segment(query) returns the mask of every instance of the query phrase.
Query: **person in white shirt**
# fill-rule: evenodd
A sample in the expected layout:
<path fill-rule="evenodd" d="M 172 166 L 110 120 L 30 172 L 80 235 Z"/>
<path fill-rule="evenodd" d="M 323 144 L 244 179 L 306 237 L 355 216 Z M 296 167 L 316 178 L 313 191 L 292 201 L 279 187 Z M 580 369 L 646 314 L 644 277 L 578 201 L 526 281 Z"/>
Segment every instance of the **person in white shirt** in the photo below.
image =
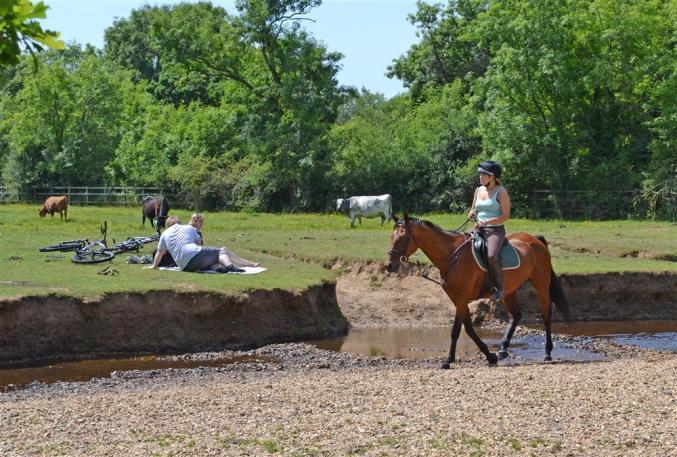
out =
<path fill-rule="evenodd" d="M 204 270 L 227 271 L 235 267 L 256 267 L 260 264 L 239 257 L 225 247 L 219 248 L 207 246 L 202 246 L 202 238 L 199 232 L 203 222 L 202 215 L 195 213 L 196 219 L 200 221 L 199 227 L 192 225 L 181 225 L 177 216 L 170 216 L 166 222 L 167 228 L 160 237 L 157 251 L 153 260 L 153 264 L 143 268 L 150 269 L 158 268 L 161 260 L 166 252 L 170 253 L 178 266 L 182 271 L 195 272 Z"/>

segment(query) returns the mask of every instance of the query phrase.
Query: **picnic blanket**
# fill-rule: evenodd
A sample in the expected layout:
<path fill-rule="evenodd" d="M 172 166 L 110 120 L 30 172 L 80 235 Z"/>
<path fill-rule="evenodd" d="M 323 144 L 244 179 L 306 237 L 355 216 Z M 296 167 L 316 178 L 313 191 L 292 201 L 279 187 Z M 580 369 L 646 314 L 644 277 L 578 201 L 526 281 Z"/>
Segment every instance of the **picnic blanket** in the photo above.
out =
<path fill-rule="evenodd" d="M 230 271 L 225 274 L 232 274 L 249 275 L 261 273 L 268 269 L 261 267 L 240 267 L 237 269 L 245 271 Z M 179 267 L 160 267 L 159 270 L 170 271 L 174 271 L 179 272 L 181 271 Z M 213 274 L 222 274 L 216 271 L 210 270 L 203 270 L 198 273 Z"/>

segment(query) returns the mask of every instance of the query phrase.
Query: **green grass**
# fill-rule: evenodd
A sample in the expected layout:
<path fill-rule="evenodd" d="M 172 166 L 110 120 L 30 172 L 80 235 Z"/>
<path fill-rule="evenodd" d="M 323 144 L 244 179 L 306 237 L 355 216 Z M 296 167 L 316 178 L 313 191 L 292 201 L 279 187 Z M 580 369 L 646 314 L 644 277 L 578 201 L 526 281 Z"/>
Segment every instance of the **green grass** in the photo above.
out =
<path fill-rule="evenodd" d="M 70 207 L 70 222 L 62 223 L 58 217 L 39 219 L 36 205 L 0 205 L 0 297 L 53 294 L 93 297 L 112 292 L 142 292 L 161 289 L 239 293 L 254 289 L 285 289 L 298 291 L 323 281 L 332 280 L 333 274 L 324 268 L 337 260 L 366 262 L 385 261 L 392 224 L 380 225 L 378 220 L 365 220 L 361 227 L 350 229 L 348 219 L 341 215 L 299 214 L 205 213 L 206 222 L 203 228 L 206 245 L 227 246 L 244 257 L 261 262 L 269 270 L 262 274 L 250 276 L 185 274 L 171 272 L 142 270 L 141 266 L 124 264 L 125 255 L 117 256 L 112 265 L 121 273 L 115 277 L 96 274 L 103 266 L 72 265 L 69 253 L 39 253 L 38 248 L 65 240 L 81 238 L 97 239 L 102 220 L 108 220 L 109 240 L 153 233 L 149 226 L 141 227 L 140 208 L 108 207 Z M 549 241 L 555 270 L 559 273 L 582 273 L 644 271 L 677 271 L 677 224 L 666 222 L 617 221 L 598 222 L 538 221 L 514 219 L 507 224 L 508 232 L 522 231 L 543 235 Z M 445 228 L 454 228 L 464 221 L 464 215 L 431 214 L 423 217 Z M 171 212 L 187 222 L 190 212 L 179 210 Z M 411 260 L 424 263 L 428 260 L 419 251 Z M 149 244 L 142 253 L 149 253 L 153 248 Z"/>

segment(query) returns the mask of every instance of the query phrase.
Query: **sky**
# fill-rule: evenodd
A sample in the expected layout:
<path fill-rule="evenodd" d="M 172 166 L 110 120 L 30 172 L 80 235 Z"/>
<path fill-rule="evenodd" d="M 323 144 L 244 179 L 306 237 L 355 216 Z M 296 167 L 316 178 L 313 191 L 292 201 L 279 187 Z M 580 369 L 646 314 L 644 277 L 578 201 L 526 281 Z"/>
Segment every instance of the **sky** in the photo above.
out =
<path fill-rule="evenodd" d="M 364 88 L 391 97 L 405 90 L 400 81 L 386 77 L 387 66 L 396 58 L 406 53 L 410 46 L 418 41 L 413 26 L 407 20 L 407 15 L 416 11 L 416 0 L 324 0 L 321 6 L 314 9 L 308 17 L 315 22 L 303 21 L 304 25 L 314 38 L 325 45 L 329 51 L 340 51 L 344 56 L 338 78 L 340 84 Z M 82 45 L 89 43 L 102 49 L 105 29 L 111 26 L 116 17 L 128 17 L 133 9 L 137 9 L 145 4 L 158 5 L 179 3 L 171 0 L 158 1 L 117 0 L 42 0 L 49 7 L 47 18 L 41 21 L 42 27 L 60 32 L 63 40 L 69 43 L 76 42 Z M 236 14 L 233 0 L 220 1 L 212 0 L 213 4 L 224 7 L 230 14 Z"/>

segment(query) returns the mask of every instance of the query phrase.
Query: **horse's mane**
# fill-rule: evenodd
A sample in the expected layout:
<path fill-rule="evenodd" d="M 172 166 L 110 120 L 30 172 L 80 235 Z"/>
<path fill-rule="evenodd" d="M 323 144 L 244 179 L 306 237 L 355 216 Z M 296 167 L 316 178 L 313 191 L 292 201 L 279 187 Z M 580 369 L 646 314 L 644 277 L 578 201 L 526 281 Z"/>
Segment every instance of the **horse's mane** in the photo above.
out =
<path fill-rule="evenodd" d="M 410 222 L 411 222 L 423 225 L 433 230 L 444 234 L 451 235 L 459 235 L 462 233 L 457 231 L 444 229 L 440 227 L 432 222 L 427 220 L 421 220 L 423 219 L 409 217 Z"/>

